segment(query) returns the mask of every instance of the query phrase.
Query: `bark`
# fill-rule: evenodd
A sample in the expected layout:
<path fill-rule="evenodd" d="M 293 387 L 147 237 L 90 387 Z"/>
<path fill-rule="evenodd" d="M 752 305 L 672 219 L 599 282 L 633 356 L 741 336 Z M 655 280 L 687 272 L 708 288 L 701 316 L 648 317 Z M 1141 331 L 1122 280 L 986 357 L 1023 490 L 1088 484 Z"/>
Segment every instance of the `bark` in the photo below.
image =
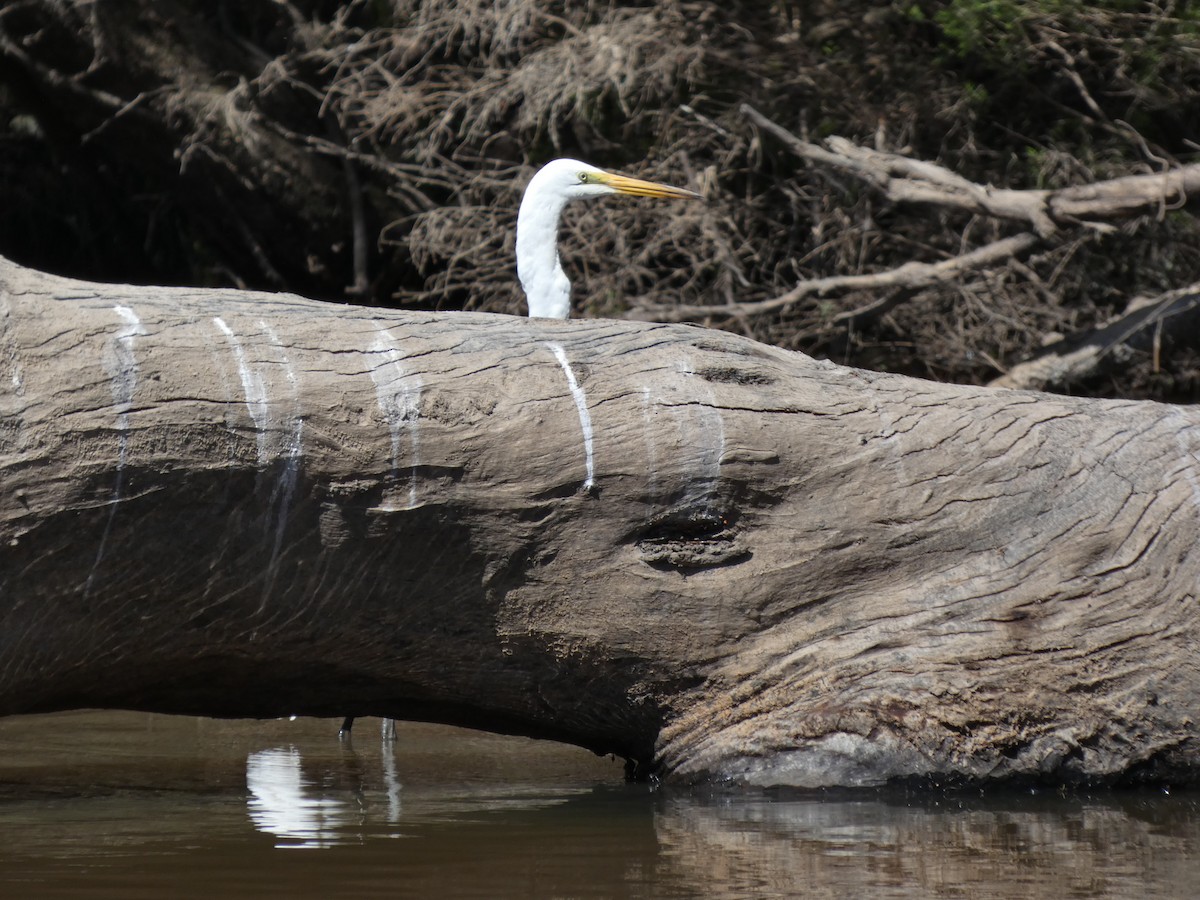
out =
<path fill-rule="evenodd" d="M 1200 674 L 1196 665 L 1200 414 L 1191 409 L 946 385 L 847 369 L 708 329 L 597 320 L 558 322 L 473 314 L 408 314 L 322 304 L 287 295 L 95 285 L 0 265 L 0 714 L 93 706 L 233 716 L 368 714 L 445 722 L 563 740 L 636 760 L 639 770 L 673 777 L 806 786 L 873 784 L 900 778 L 1189 779 L 1196 770 Z"/>

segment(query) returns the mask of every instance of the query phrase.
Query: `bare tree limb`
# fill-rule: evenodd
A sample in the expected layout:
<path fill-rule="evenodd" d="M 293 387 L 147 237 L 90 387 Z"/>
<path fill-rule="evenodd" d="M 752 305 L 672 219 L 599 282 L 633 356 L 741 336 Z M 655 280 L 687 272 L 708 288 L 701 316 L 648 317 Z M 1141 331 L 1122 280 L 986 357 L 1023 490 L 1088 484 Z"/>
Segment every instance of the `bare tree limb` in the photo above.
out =
<path fill-rule="evenodd" d="M 1046 237 L 1054 233 L 1056 226 L 1046 206 L 1048 191 L 1014 191 L 978 185 L 936 164 L 857 146 L 842 138 L 828 138 L 829 149 L 801 140 L 747 104 L 742 104 L 741 111 L 755 125 L 777 138 L 791 151 L 802 158 L 851 173 L 875 187 L 892 201 L 932 203 L 1029 223 L 1040 236 Z"/>
<path fill-rule="evenodd" d="M 1062 225 L 1082 226 L 1105 233 L 1115 227 L 1107 220 L 1157 208 L 1161 211 L 1182 205 L 1191 194 L 1200 192 L 1200 163 L 1159 174 L 1129 176 L 1057 190 L 1012 190 L 977 184 L 937 164 L 863 147 L 839 137 L 828 138 L 826 148 L 800 139 L 746 103 L 740 110 L 756 126 L 778 138 L 795 154 L 814 163 L 848 172 L 880 190 L 890 201 L 927 203 L 1026 224 L 1031 230 L 1007 237 L 954 257 L 933 263 L 914 261 L 883 272 L 820 278 L 801 282 L 789 291 L 771 299 L 746 303 L 638 307 L 625 314 L 628 319 L 670 322 L 701 320 L 713 317 L 760 315 L 779 312 L 808 297 L 860 290 L 916 289 L 954 280 L 965 273 L 1012 261 L 1042 242 L 1061 234 Z M 882 301 L 837 315 L 837 324 L 844 324 L 877 307 L 892 308 L 905 297 L 893 295 Z"/>
<path fill-rule="evenodd" d="M 642 308 L 630 311 L 625 318 L 649 321 L 680 322 L 713 315 L 762 314 L 780 311 L 807 297 L 860 290 L 879 290 L 895 288 L 916 289 L 955 280 L 964 273 L 1000 263 L 1026 252 L 1038 243 L 1037 235 L 1027 232 L 999 240 L 964 254 L 934 263 L 910 262 L 891 270 L 860 275 L 832 276 L 803 282 L 784 294 L 764 301 L 707 306 L 700 305 Z"/>
<path fill-rule="evenodd" d="M 1025 223 L 1044 239 L 1054 235 L 1062 225 L 1082 225 L 1104 231 L 1113 227 L 1106 220 L 1152 209 L 1182 205 L 1191 194 L 1200 193 L 1200 164 L 1193 164 L 1159 174 L 1135 175 L 1056 190 L 1012 190 L 976 184 L 936 164 L 855 145 L 844 138 L 832 137 L 827 140 L 829 150 L 801 140 L 745 103 L 740 110 L 754 124 L 778 138 L 797 156 L 850 172 L 874 186 L 892 201 L 928 203 Z"/>
<path fill-rule="evenodd" d="M 1174 330 L 1194 326 L 1200 315 L 1200 282 L 1153 298 L 1136 298 L 1124 313 L 1094 330 L 1056 342 L 1035 358 L 1021 363 L 990 383 L 994 387 L 1040 390 L 1067 385 L 1096 372 L 1108 361 L 1116 358 L 1113 351 L 1122 346 L 1134 346 L 1154 353 L 1157 360 L 1163 332 L 1169 322 Z"/>

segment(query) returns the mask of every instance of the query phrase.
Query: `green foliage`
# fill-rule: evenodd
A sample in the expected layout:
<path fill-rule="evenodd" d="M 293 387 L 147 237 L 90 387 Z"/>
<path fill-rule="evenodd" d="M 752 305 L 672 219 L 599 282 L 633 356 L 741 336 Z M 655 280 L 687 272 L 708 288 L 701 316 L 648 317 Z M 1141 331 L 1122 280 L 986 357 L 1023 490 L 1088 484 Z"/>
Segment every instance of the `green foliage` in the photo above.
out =
<path fill-rule="evenodd" d="M 1010 59 L 1020 52 L 1022 43 L 1021 24 L 1029 14 L 1029 5 L 1011 0 L 954 0 L 934 14 L 933 18 L 946 38 L 950 52 L 963 59 L 984 56 L 994 59 Z"/>
<path fill-rule="evenodd" d="M 941 33 L 943 63 L 952 61 L 994 71 L 999 78 L 1011 78 L 1014 73 L 1053 75 L 1070 70 L 1090 86 L 1099 98 L 1125 96 L 1134 88 L 1143 102 L 1173 102 L 1178 96 L 1168 87 L 1182 75 L 1194 84 L 1200 51 L 1200 10 L 1185 3 L 1167 7 L 1137 0 L 1107 0 L 1095 4 L 1076 0 L 1036 0 L 1027 3 L 1014 0 L 950 0 L 930 12 Z"/>

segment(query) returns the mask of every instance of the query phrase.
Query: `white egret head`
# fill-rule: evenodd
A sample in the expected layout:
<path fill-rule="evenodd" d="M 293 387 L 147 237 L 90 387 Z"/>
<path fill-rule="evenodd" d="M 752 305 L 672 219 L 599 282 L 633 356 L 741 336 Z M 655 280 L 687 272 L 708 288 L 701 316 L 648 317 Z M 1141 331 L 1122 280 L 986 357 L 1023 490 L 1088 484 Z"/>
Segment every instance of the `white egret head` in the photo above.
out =
<path fill-rule="evenodd" d="M 557 159 L 546 164 L 532 179 L 526 189 L 518 215 L 516 250 L 518 275 L 527 298 L 530 316 L 568 318 L 570 311 L 570 282 L 561 266 L 557 249 L 558 224 L 563 208 L 572 200 L 619 193 L 633 196 L 675 199 L 697 199 L 700 195 L 688 190 L 619 175 L 574 159 Z"/>

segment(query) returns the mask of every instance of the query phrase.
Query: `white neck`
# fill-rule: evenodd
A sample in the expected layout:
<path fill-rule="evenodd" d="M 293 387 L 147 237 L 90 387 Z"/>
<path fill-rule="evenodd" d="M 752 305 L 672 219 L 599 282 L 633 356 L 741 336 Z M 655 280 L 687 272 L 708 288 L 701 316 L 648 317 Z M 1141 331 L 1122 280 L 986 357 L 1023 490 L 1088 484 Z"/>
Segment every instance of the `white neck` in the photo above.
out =
<path fill-rule="evenodd" d="M 518 277 L 526 294 L 530 317 L 568 318 L 570 313 L 570 283 L 560 264 L 557 248 L 557 241 L 559 220 L 567 199 L 561 196 L 550 195 L 532 186 L 524 195 L 518 214 L 516 248 Z"/>

